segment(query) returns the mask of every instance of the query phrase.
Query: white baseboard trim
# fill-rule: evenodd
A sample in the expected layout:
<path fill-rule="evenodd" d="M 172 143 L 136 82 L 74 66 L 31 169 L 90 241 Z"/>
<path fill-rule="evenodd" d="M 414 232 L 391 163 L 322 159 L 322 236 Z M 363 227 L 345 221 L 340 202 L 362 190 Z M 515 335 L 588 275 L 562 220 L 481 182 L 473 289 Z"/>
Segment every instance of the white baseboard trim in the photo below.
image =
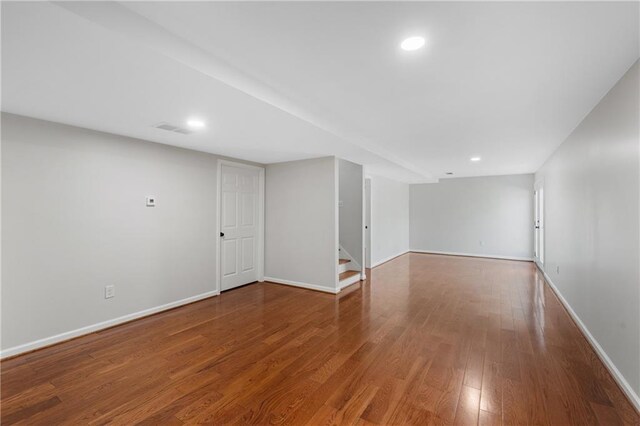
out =
<path fill-rule="evenodd" d="M 220 291 L 211 291 L 173 302 L 143 310 L 116 318 L 55 335 L 10 348 L 0 351 L 0 359 L 2 359 L 49 346 L 68 340 L 95 332 L 137 319 L 187 304 L 218 295 Z"/>
<path fill-rule="evenodd" d="M 319 291 L 328 293 L 333 294 L 337 294 L 338 290 L 333 289 L 326 287 L 313 284 L 306 283 L 288 280 L 278 278 L 270 277 L 264 277 L 265 281 L 297 287 Z"/>
<path fill-rule="evenodd" d="M 382 264 L 394 259 L 407 253 L 411 251 L 410 250 L 406 250 L 397 254 L 387 257 L 372 264 L 371 267 L 372 269 Z"/>
<path fill-rule="evenodd" d="M 552 281 L 545 271 L 539 268 L 542 273 L 547 283 L 571 317 L 592 347 L 609 372 L 638 412 L 640 412 L 640 397 L 633 389 L 595 338 L 590 332 L 587 327 L 570 305 L 559 290 Z"/>
<path fill-rule="evenodd" d="M 428 250 L 410 249 L 410 252 L 417 253 L 446 255 L 455 256 L 472 257 L 485 258 L 507 260 L 526 261 L 531 262 L 535 259 L 528 257 L 522 257 L 508 256 L 496 255 L 476 254 L 470 253 L 452 252 L 438 251 Z"/>

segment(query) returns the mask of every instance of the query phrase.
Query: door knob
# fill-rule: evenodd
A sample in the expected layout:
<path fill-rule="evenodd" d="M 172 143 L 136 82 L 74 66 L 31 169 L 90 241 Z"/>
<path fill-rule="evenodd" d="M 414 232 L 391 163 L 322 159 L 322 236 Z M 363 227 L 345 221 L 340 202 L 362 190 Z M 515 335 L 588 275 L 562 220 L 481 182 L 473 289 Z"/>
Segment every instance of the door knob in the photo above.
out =
<path fill-rule="evenodd" d="M 220 232 L 220 237 L 224 237 L 226 235 L 222 232 Z"/>

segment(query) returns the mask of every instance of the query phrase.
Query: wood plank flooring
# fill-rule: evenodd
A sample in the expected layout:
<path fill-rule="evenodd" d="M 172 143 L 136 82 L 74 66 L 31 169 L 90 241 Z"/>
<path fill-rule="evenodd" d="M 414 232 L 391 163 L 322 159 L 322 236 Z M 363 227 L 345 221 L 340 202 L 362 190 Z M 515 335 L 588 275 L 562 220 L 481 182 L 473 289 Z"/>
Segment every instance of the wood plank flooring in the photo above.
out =
<path fill-rule="evenodd" d="M 2 362 L 1 424 L 209 424 L 357 425 L 418 424 L 503 425 L 639 424 L 639 417 L 531 263 L 408 253 L 367 273 L 368 280 L 350 287 L 337 296 L 269 283 L 249 285 L 206 300 Z"/>

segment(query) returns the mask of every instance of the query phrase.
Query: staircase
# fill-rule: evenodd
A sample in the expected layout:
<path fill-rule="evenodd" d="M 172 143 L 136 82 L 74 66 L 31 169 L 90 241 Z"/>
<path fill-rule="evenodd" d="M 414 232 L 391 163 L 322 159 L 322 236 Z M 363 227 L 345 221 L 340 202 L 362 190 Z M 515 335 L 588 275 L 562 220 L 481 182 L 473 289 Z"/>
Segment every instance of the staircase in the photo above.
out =
<path fill-rule="evenodd" d="M 350 270 L 351 261 L 348 259 L 339 259 L 338 263 L 339 285 L 340 289 L 344 288 L 359 281 L 360 281 L 360 271 L 354 270 Z"/>

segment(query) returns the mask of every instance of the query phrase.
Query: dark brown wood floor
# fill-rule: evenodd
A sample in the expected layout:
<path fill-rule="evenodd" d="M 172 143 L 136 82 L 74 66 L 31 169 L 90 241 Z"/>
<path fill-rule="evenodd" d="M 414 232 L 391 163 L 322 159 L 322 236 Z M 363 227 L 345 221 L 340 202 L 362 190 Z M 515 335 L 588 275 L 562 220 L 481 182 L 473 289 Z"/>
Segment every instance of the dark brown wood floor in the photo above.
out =
<path fill-rule="evenodd" d="M 135 424 L 231 423 L 276 424 L 498 424 L 513 425 L 536 424 L 639 424 L 639 417 L 531 263 L 417 254 L 407 254 L 369 272 L 370 281 L 349 288 L 338 296 L 267 283 L 250 285 L 213 298 L 3 362 L 2 367 L 2 424 Z"/>

